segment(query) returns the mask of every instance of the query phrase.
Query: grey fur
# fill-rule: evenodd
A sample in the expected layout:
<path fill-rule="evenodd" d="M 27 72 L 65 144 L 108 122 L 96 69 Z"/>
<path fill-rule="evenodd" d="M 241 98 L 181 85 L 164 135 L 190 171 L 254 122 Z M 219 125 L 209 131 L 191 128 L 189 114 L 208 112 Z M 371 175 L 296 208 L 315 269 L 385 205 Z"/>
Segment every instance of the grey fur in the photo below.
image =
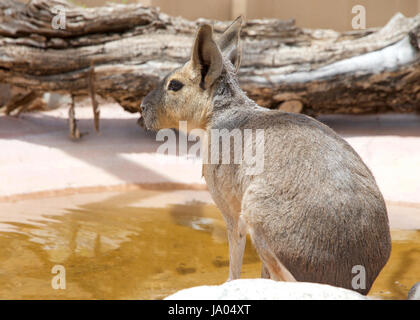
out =
<path fill-rule="evenodd" d="M 223 69 L 220 76 L 205 90 L 200 88 L 200 78 L 190 85 L 197 89 L 180 90 L 181 94 L 190 95 L 190 90 L 197 90 L 192 96 L 171 98 L 170 103 L 161 102 L 169 99 L 165 90 L 165 82 L 145 99 L 141 107 L 148 109 L 143 115 L 146 126 L 153 129 L 161 129 L 157 124 L 164 121 L 155 118 L 170 117 L 181 114 L 176 120 L 192 120 L 208 131 L 212 129 L 264 129 L 264 172 L 258 175 L 246 175 L 244 164 L 203 164 L 203 171 L 210 193 L 226 221 L 228 233 L 230 264 L 229 279 L 239 279 L 245 242 L 245 237 L 247 230 L 263 263 L 262 276 L 280 280 L 318 282 L 356 290 L 365 295 L 390 256 L 391 241 L 387 213 L 384 200 L 370 171 L 350 145 L 328 127 L 308 116 L 268 110 L 259 106 L 247 97 L 239 86 L 235 67 L 231 62 L 240 61 L 240 57 L 232 57 L 232 51 L 240 55 L 240 50 L 235 50 L 223 39 L 217 42 L 230 49 L 228 53 L 223 52 Z M 352 287 L 352 268 L 356 265 L 362 265 L 366 271 L 366 288 L 356 289 Z M 183 70 L 173 73 L 177 77 L 194 72 L 187 63 Z M 230 27 L 229 39 L 237 43 Z M 233 28 L 240 28 L 240 22 L 235 21 Z M 197 114 L 203 117 L 197 121 Z"/>

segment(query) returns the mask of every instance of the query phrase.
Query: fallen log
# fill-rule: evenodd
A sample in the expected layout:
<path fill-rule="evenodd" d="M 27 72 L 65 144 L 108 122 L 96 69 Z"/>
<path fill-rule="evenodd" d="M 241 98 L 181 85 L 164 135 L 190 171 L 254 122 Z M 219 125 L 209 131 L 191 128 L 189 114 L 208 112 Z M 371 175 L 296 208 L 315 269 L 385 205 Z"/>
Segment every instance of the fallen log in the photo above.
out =
<path fill-rule="evenodd" d="M 73 96 L 90 95 L 94 103 L 94 94 L 114 99 L 127 111 L 136 112 L 142 99 L 167 72 L 180 65 L 188 59 L 193 39 L 197 26 L 205 21 L 214 25 L 216 35 L 221 33 L 230 22 L 224 22 L 203 20 L 191 21 L 161 13 L 157 8 L 146 7 L 140 4 L 123 5 L 113 4 L 97 8 L 81 8 L 62 0 L 33 0 L 27 5 L 11 0 L 0 0 L 0 82 L 27 89 L 29 97 L 38 97 L 41 92 L 57 92 L 68 93 Z M 276 108 L 313 115 L 324 113 L 371 113 L 392 111 L 403 112 L 412 112 L 420 109 L 420 51 L 419 47 L 420 27 L 420 15 L 409 18 L 397 13 L 385 27 L 340 33 L 330 30 L 313 30 L 298 28 L 292 20 L 283 21 L 271 19 L 245 21 L 242 32 L 243 58 L 239 73 L 241 85 L 249 96 L 265 107 Z M 57 6 L 65 15 L 64 29 L 54 29 L 52 21 L 57 19 Z"/>

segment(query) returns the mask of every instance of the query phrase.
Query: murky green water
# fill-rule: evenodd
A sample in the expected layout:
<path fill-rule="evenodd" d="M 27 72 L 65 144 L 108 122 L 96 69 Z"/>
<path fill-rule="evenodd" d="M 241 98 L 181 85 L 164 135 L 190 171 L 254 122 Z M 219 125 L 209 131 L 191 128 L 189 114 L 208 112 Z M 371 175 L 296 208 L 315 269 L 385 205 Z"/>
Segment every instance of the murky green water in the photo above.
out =
<path fill-rule="evenodd" d="M 208 197 L 205 192 L 194 191 L 193 197 L 186 191 L 167 193 L 152 191 L 132 191 L 134 192 L 106 193 L 21 201 L 13 203 L 0 203 L 0 299 L 160 299 L 178 290 L 192 286 L 224 283 L 228 275 L 228 250 L 224 223 L 216 207 L 207 203 Z M 391 258 L 372 289 L 369 295 L 399 299 L 406 298 L 409 287 L 420 278 L 420 231 L 396 231 L 392 231 L 393 249 Z M 261 264 L 249 241 L 246 249 L 242 278 L 259 277 Z M 51 271 L 54 265 L 62 265 L 66 272 L 66 289 L 53 289 L 51 284 L 54 276 Z M 192 198 L 196 200 L 189 203 L 184 202 Z"/>

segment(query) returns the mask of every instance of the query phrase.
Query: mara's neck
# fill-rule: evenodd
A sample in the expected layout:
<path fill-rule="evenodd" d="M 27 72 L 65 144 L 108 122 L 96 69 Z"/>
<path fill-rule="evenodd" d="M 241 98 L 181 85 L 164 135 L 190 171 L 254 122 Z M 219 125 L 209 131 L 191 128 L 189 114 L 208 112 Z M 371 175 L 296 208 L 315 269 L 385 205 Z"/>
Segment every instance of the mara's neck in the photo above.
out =
<path fill-rule="evenodd" d="M 218 127 L 228 122 L 232 122 L 234 118 L 245 116 L 251 112 L 261 108 L 252 100 L 248 98 L 244 91 L 243 92 L 236 80 L 223 79 L 214 90 L 211 105 L 209 109 L 209 113 L 207 125 L 207 129 L 210 129 L 214 127 Z"/>

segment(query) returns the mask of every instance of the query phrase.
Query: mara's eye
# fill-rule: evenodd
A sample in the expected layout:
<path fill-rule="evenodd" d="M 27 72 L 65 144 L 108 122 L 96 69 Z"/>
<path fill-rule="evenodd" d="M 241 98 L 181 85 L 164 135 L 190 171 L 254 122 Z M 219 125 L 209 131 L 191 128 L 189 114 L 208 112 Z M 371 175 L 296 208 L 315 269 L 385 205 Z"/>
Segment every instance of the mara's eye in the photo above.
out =
<path fill-rule="evenodd" d="M 168 90 L 177 91 L 178 91 L 184 86 L 183 83 L 177 80 L 174 79 L 170 81 L 168 86 Z"/>

